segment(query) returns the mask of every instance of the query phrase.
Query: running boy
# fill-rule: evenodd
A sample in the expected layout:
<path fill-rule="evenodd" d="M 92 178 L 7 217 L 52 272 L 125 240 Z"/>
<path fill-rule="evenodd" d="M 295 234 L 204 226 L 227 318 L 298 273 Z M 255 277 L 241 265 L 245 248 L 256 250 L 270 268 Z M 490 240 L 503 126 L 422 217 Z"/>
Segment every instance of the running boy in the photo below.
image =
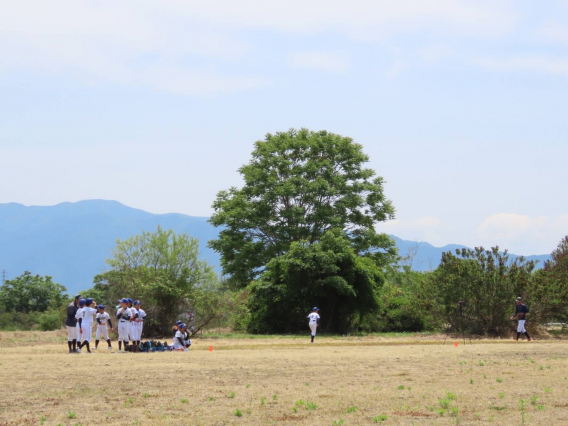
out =
<path fill-rule="evenodd" d="M 112 332 L 113 328 L 112 323 L 109 314 L 105 310 L 105 305 L 98 305 L 98 312 L 96 315 L 96 320 L 98 324 L 96 333 L 95 350 L 98 349 L 98 345 L 102 334 L 108 345 L 108 350 L 112 350 L 111 342 L 108 333 L 108 327 L 109 325 Z"/>
<path fill-rule="evenodd" d="M 309 327 L 311 330 L 311 343 L 314 343 L 314 341 L 316 334 L 317 328 L 319 325 L 320 318 L 319 313 L 319 309 L 316 307 L 314 307 L 312 313 L 309 314 L 307 318 L 309 319 Z"/>

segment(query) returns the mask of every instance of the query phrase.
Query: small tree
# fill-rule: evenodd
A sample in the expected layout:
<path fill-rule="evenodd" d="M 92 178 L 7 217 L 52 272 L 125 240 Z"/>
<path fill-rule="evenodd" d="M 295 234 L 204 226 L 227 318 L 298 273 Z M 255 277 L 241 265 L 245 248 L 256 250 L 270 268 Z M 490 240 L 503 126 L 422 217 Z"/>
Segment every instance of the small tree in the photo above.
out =
<path fill-rule="evenodd" d="M 551 321 L 568 322 L 568 235 L 561 240 L 561 241 L 555 250 L 552 252 L 550 260 L 546 262 L 543 269 L 536 272 L 534 281 L 531 290 L 531 299 L 535 301 L 537 310 L 536 311 L 541 321 Z"/>
<path fill-rule="evenodd" d="M 11 280 L 7 280 L 0 288 L 0 307 L 3 311 L 24 313 L 35 312 L 44 312 L 50 307 L 57 308 L 67 299 L 66 288 L 59 284 L 53 282 L 52 277 L 48 276 L 33 275 L 27 271 L 20 276 Z"/>
<path fill-rule="evenodd" d="M 371 312 L 378 307 L 377 294 L 384 280 L 380 269 L 372 259 L 358 256 L 353 248 L 349 239 L 341 229 L 334 229 L 327 232 L 319 242 L 311 244 L 306 241 L 294 242 L 287 253 L 271 260 L 261 278 L 250 286 L 250 300 L 249 307 L 252 315 L 249 325 L 250 331 L 263 333 L 274 332 L 291 332 L 305 329 L 307 325 L 306 316 L 315 304 L 321 309 L 323 330 L 331 332 L 350 332 L 356 325 L 361 315 Z"/>
<path fill-rule="evenodd" d="M 171 331 L 171 326 L 179 316 L 193 307 L 194 298 L 203 299 L 202 291 L 216 285 L 217 277 L 211 266 L 199 259 L 198 240 L 190 237 L 186 234 L 177 235 L 171 230 L 165 231 L 159 226 L 155 232 L 145 232 L 123 241 L 118 241 L 111 258 L 106 261 L 112 269 L 95 277 L 95 286 L 92 291 L 93 295 L 102 296 L 112 307 L 121 296 L 141 299 L 148 316 L 146 331 L 164 335 Z M 197 320 L 206 322 L 207 318 L 199 318 L 199 311 Z"/>
<path fill-rule="evenodd" d="M 514 309 L 514 302 L 516 297 L 525 294 L 530 287 L 531 281 L 531 274 L 536 264 L 532 261 L 525 262 L 522 257 L 511 260 L 506 251 L 501 253 L 497 246 L 488 251 L 480 247 L 473 249 L 458 249 L 454 254 L 450 252 L 443 253 L 441 263 L 433 275 L 438 285 L 438 296 L 442 309 L 442 314 L 447 324 L 456 329 L 461 329 L 462 318 L 458 301 L 464 302 L 463 311 L 466 326 L 473 332 L 495 334 L 505 334 L 510 328 L 509 318 Z"/>

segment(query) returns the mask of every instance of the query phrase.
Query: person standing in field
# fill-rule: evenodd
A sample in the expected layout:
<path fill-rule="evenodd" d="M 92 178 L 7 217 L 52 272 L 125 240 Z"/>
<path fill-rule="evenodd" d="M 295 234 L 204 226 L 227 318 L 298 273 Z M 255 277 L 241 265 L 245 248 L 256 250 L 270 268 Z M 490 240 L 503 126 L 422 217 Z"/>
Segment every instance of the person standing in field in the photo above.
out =
<path fill-rule="evenodd" d="M 522 297 L 517 297 L 516 302 L 516 308 L 515 315 L 511 316 L 511 320 L 517 319 L 518 321 L 517 334 L 515 340 L 517 342 L 522 332 L 527 337 L 527 341 L 532 341 L 525 327 L 526 318 L 526 314 L 529 313 L 529 309 L 526 306 L 522 301 Z"/>
<path fill-rule="evenodd" d="M 308 315 L 309 323 L 309 327 L 311 330 L 311 343 L 314 343 L 314 341 L 316 334 L 317 328 L 319 325 L 320 317 L 319 313 L 319 309 L 315 306 L 312 311 L 313 312 Z"/>
<path fill-rule="evenodd" d="M 110 330 L 113 330 L 112 322 L 111 321 L 110 316 L 105 310 L 105 305 L 98 305 L 98 312 L 96 316 L 97 326 L 95 346 L 94 350 L 98 349 L 98 344 L 100 340 L 101 334 L 107 342 L 108 346 L 107 350 L 112 350 L 111 342 L 108 333 L 108 326 L 110 326 Z"/>
<path fill-rule="evenodd" d="M 134 303 L 134 308 L 131 309 L 134 315 L 134 322 L 132 323 L 132 327 L 134 344 L 139 347 L 143 328 L 144 320 L 146 314 L 144 310 L 140 308 L 141 303 L 138 299 Z"/>
<path fill-rule="evenodd" d="M 83 337 L 83 342 L 79 345 L 79 349 L 82 349 L 85 345 L 87 348 L 87 352 L 92 353 L 90 349 L 90 342 L 92 335 L 92 324 L 98 311 L 90 306 L 95 304 L 92 298 L 87 298 L 84 302 L 84 307 L 80 311 L 80 315 L 78 319 L 80 330 L 80 332 Z"/>
<path fill-rule="evenodd" d="M 130 310 L 127 305 L 127 299 L 122 298 L 119 302 L 120 306 L 117 312 L 118 328 L 118 339 L 119 353 L 122 353 L 122 343 L 124 343 L 124 352 L 128 351 L 129 335 L 129 329 L 130 319 L 132 314 Z"/>
<path fill-rule="evenodd" d="M 65 323 L 68 333 L 68 343 L 69 353 L 76 353 L 77 345 L 77 323 L 76 314 L 79 308 L 79 300 L 81 299 L 81 295 L 79 293 L 67 307 L 67 315 Z"/>

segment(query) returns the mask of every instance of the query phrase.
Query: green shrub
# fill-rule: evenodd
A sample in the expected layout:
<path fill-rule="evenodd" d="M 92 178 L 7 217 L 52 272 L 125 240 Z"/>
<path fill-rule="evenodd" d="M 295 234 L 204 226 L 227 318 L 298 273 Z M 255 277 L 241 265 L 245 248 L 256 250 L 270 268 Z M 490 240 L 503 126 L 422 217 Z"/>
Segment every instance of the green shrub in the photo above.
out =
<path fill-rule="evenodd" d="M 39 329 L 43 331 L 48 331 L 57 330 L 61 328 L 62 324 L 59 313 L 58 309 L 50 309 L 45 312 L 39 317 Z"/>

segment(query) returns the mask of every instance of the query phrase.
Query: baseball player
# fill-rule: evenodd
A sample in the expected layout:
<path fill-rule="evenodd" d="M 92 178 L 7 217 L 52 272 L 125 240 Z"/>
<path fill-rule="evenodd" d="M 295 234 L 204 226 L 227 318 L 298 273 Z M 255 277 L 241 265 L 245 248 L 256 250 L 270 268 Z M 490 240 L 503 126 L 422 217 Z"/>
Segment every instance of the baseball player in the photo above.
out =
<path fill-rule="evenodd" d="M 105 310 L 105 305 L 98 305 L 98 312 L 96 315 L 97 326 L 95 346 L 94 350 L 98 349 L 98 345 L 102 334 L 108 345 L 108 350 L 112 350 L 111 342 L 108 333 L 108 327 L 109 325 L 112 332 L 113 328 L 110 316 Z"/>
<path fill-rule="evenodd" d="M 77 321 L 76 327 L 77 337 L 77 347 L 76 351 L 77 353 L 81 353 L 81 340 L 82 342 L 81 335 L 81 327 L 79 321 L 80 317 L 81 319 L 83 314 L 82 312 L 85 305 L 85 299 L 80 298 L 79 302 L 78 307 L 75 317 Z"/>
<path fill-rule="evenodd" d="M 309 323 L 309 327 L 311 330 L 311 343 L 314 343 L 314 341 L 316 334 L 317 328 L 319 325 L 320 317 L 319 313 L 319 309 L 315 306 L 312 311 L 313 312 L 308 315 Z"/>
<path fill-rule="evenodd" d="M 139 347 L 143 328 L 144 320 L 146 316 L 145 311 L 141 307 L 141 303 L 138 299 L 134 303 L 133 313 L 134 318 L 134 322 L 132 324 L 133 337 L 134 343 Z"/>
<path fill-rule="evenodd" d="M 178 329 L 174 337 L 174 343 L 173 341 L 174 350 L 179 351 L 187 351 L 189 346 L 190 345 L 186 342 L 189 338 L 186 334 L 186 325 L 182 322 L 178 327 Z"/>
<path fill-rule="evenodd" d="M 118 328 L 118 339 L 119 353 L 127 352 L 129 340 L 129 328 L 130 320 L 132 313 L 126 304 L 128 304 L 127 299 L 124 298 L 119 301 L 120 306 L 117 312 Z M 124 351 L 122 351 L 122 344 L 124 341 Z"/>
<path fill-rule="evenodd" d="M 127 302 L 127 306 L 130 310 L 132 314 L 130 320 L 128 327 L 128 332 L 129 340 L 134 341 L 135 341 L 133 327 L 135 318 L 134 313 L 133 303 L 133 299 L 129 298 L 126 298 Z"/>
<path fill-rule="evenodd" d="M 91 298 L 87 298 L 84 302 L 84 307 L 80 311 L 81 313 L 78 319 L 80 330 L 80 332 L 83 337 L 83 342 L 79 345 L 79 349 L 82 349 L 85 345 L 87 348 L 87 352 L 92 353 L 90 349 L 90 341 L 92 336 L 92 332 L 91 325 L 97 312 L 98 311 L 90 306 L 96 303 Z"/>
<path fill-rule="evenodd" d="M 526 314 L 529 313 L 529 309 L 526 306 L 522 301 L 522 297 L 517 297 L 516 302 L 516 309 L 515 314 L 511 316 L 511 320 L 517 319 L 518 321 L 517 334 L 515 340 L 517 342 L 522 332 L 527 337 L 527 341 L 532 341 L 525 327 L 526 318 Z"/>
<path fill-rule="evenodd" d="M 68 333 L 68 343 L 69 353 L 76 353 L 77 345 L 77 323 L 76 314 L 79 307 L 79 300 L 81 299 L 81 295 L 79 293 L 67 307 L 67 315 L 65 323 Z"/>

